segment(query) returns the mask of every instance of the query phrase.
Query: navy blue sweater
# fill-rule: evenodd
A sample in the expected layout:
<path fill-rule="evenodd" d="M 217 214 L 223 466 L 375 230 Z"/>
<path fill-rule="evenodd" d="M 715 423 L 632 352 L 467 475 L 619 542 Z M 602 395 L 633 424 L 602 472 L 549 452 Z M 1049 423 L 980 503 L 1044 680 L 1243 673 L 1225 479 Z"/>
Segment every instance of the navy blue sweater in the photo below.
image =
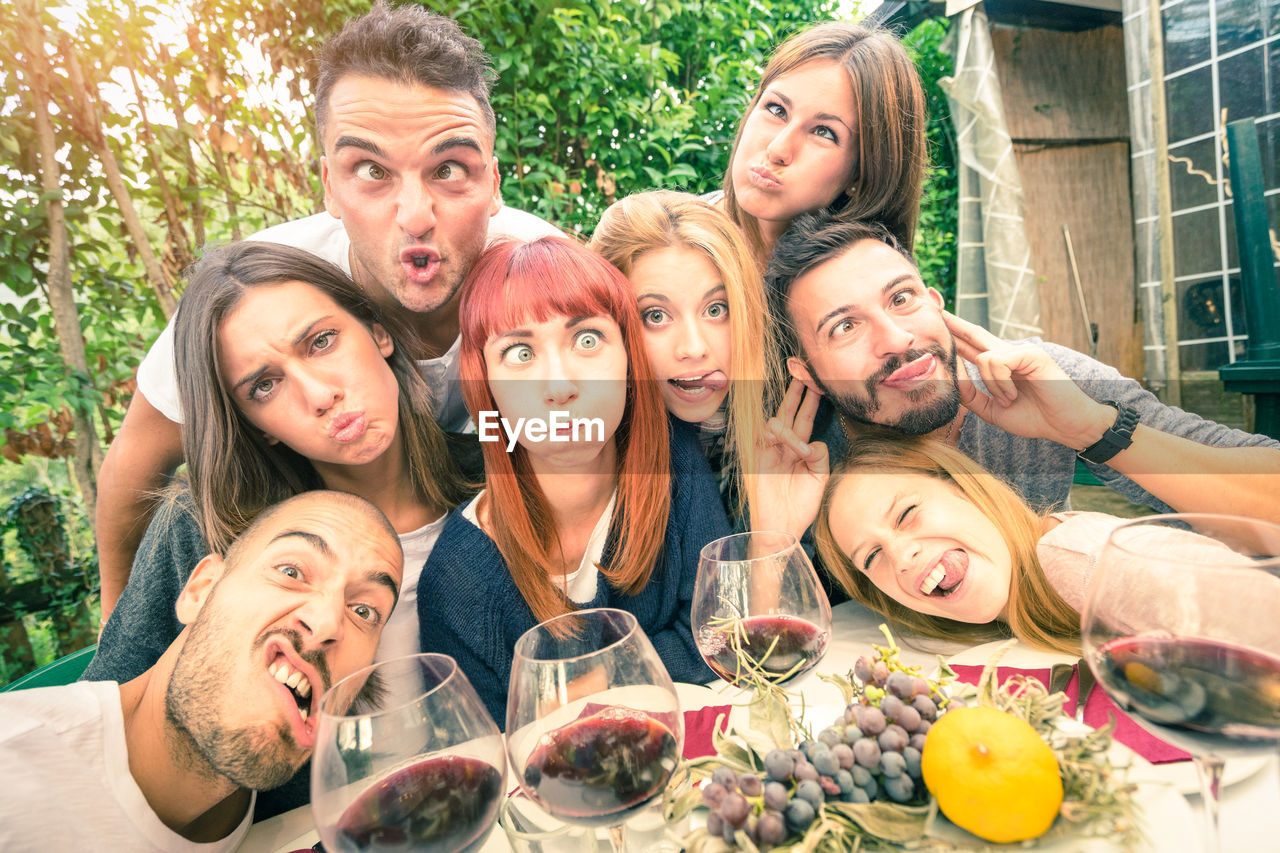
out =
<path fill-rule="evenodd" d="M 538 622 L 515 584 L 495 543 L 458 510 L 452 512 L 422 572 L 418 596 L 421 651 L 447 653 L 456 659 L 500 728 L 505 728 L 508 685 L 516 640 Z M 705 544 L 730 533 L 715 480 L 692 431 L 682 424 L 671 424 L 671 500 L 664 548 L 647 586 L 634 597 L 612 588 L 601 575 L 595 599 L 582 607 L 613 607 L 631 612 L 649 636 L 674 681 L 703 683 L 714 677 L 694 646 L 690 623 L 690 612 L 699 554 Z M 604 549 L 603 562 L 607 565 L 615 552 L 616 540 L 611 534 Z"/>

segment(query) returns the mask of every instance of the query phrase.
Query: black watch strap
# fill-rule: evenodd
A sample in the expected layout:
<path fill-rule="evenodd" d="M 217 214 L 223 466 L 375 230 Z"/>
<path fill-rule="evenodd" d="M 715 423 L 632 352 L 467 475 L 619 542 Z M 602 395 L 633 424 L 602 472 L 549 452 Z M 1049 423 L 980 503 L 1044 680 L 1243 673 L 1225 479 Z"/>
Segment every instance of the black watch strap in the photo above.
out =
<path fill-rule="evenodd" d="M 1117 417 L 1114 423 L 1097 442 L 1078 452 L 1078 457 L 1090 463 L 1099 464 L 1107 462 L 1118 453 L 1132 445 L 1132 433 L 1139 421 L 1138 410 L 1125 404 L 1111 400 L 1100 400 L 1101 403 L 1114 407 L 1117 411 Z"/>

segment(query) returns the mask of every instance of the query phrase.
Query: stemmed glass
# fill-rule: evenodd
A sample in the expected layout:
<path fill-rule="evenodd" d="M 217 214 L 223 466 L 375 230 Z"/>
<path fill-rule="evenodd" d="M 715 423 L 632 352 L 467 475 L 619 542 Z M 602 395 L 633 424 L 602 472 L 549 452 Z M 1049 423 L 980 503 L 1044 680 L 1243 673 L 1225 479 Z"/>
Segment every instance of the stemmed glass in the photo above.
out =
<path fill-rule="evenodd" d="M 578 611 L 548 620 L 527 631 L 515 644 L 507 714 L 507 756 L 524 793 L 554 816 L 567 823 L 609 827 L 614 850 L 623 851 L 622 823 L 661 795 L 680 759 L 683 740 L 683 720 L 674 686 L 654 647 L 629 612 L 603 608 Z"/>
<path fill-rule="evenodd" d="M 1261 521 L 1217 515 L 1175 514 L 1144 518 L 1115 528 L 1100 553 L 1081 619 L 1084 654 L 1106 693 L 1150 733 L 1191 753 L 1199 773 L 1207 825 L 1207 850 L 1219 851 L 1218 796 L 1224 759 L 1275 749 L 1280 742 L 1280 554 L 1280 527 Z"/>
<path fill-rule="evenodd" d="M 701 551 L 690 618 L 697 648 L 712 670 L 729 684 L 740 684 L 753 675 L 779 685 L 805 674 L 820 662 L 826 651 L 831 631 L 831 608 L 813 566 L 795 536 L 784 532 L 762 531 L 731 535 L 707 544 Z"/>
<path fill-rule="evenodd" d="M 319 835 L 329 853 L 376 853 L 380 851 L 413 851 L 417 853 L 470 853 L 481 848 L 493 827 L 506 787 L 506 764 L 500 732 L 456 662 L 444 654 L 418 654 L 380 662 L 348 676 L 333 686 L 322 698 L 312 764 L 311 807 Z M 421 684 L 421 695 L 406 704 L 382 708 L 379 684 Z"/>

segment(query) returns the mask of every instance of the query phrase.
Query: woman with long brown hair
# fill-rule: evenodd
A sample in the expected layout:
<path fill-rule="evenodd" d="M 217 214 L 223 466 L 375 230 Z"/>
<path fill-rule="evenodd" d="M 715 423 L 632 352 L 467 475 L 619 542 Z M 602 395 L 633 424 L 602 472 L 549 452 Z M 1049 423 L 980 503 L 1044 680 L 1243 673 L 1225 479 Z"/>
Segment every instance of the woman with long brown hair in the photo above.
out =
<path fill-rule="evenodd" d="M 478 261 L 462 290 L 460 372 L 468 408 L 478 428 L 486 466 L 485 491 L 451 515 L 425 570 L 419 603 L 423 651 L 444 651 L 456 658 L 497 721 L 505 720 L 506 689 L 516 638 L 537 623 L 580 607 L 617 607 L 632 612 L 652 640 L 674 681 L 704 681 L 712 676 L 692 643 L 690 608 L 699 552 L 704 544 L 729 533 L 714 481 L 691 429 L 669 421 L 646 356 L 635 297 L 627 280 L 602 257 L 566 239 L 546 238 L 529 243 L 493 245 Z"/>
<path fill-rule="evenodd" d="M 918 73 L 900 41 L 886 31 L 846 23 L 830 22 L 813 26 L 791 36 L 776 49 L 738 128 L 718 204 L 741 229 L 761 270 L 766 267 L 774 242 L 801 213 L 823 210 L 844 218 L 878 220 L 909 250 L 913 243 L 926 162 L 926 104 Z"/>

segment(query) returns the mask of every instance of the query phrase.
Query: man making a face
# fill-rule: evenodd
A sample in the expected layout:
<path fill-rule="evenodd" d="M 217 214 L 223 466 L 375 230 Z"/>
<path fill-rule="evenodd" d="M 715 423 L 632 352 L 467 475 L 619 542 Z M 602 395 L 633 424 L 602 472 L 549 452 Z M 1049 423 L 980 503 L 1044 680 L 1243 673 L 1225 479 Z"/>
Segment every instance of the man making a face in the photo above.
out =
<path fill-rule="evenodd" d="M 254 791 L 277 787 L 295 775 L 313 749 L 320 695 L 334 682 L 370 664 L 384 624 L 395 604 L 403 566 L 398 538 L 383 515 L 360 497 L 314 490 L 266 510 L 222 558 L 212 554 L 199 563 L 175 605 L 185 628 L 152 668 L 129 682 L 86 682 L 14 692 L 0 697 L 0 782 L 6 791 L 0 809 L 0 850 L 233 850 L 249 827 Z"/>
<path fill-rule="evenodd" d="M 797 220 L 777 244 L 767 275 L 770 304 L 781 331 L 784 354 L 791 375 L 831 404 L 818 414 L 816 435 L 828 444 L 831 458 L 838 461 L 864 425 L 938 439 L 954 445 L 1015 488 L 1033 508 L 1053 510 L 1066 508 L 1077 457 L 1109 488 L 1160 511 L 1238 513 L 1280 520 L 1280 493 L 1273 487 L 1280 470 L 1280 442 L 1235 430 L 1161 403 L 1156 397 L 1112 368 L 1065 347 L 1039 341 L 1007 342 L 944 311 L 939 291 L 925 285 L 913 261 L 880 226 L 810 215 Z"/>
<path fill-rule="evenodd" d="M 489 239 L 508 237 L 530 240 L 560 232 L 536 216 L 502 206 L 498 163 L 494 154 L 495 118 L 487 96 L 494 76 L 480 43 L 464 34 L 456 23 L 413 4 L 393 9 L 378 2 L 369 13 L 351 21 L 320 51 L 315 110 L 323 152 L 321 167 L 327 212 L 271 228 L 251 237 L 303 248 L 343 268 L 412 334 L 418 365 L 433 392 L 433 416 L 447 430 L 461 430 L 468 420 L 457 377 L 459 288 Z M 150 498 L 181 462 L 181 428 L 170 324 L 138 369 L 138 390 L 100 471 L 97 526 L 104 623 L 124 588 L 138 543 L 151 515 Z"/>

